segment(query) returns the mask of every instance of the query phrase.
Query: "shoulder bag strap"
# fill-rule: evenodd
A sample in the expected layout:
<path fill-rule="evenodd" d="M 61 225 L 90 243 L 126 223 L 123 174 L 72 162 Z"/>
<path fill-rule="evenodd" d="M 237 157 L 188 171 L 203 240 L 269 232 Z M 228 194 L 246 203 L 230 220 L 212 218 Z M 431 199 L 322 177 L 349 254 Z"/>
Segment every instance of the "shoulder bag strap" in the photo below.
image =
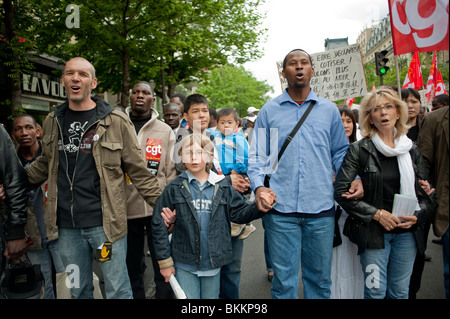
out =
<path fill-rule="evenodd" d="M 316 102 L 316 101 L 313 100 L 310 104 L 308 108 L 299 121 L 293 130 L 289 135 L 283 145 L 278 155 L 278 161 L 274 164 L 273 168 L 275 168 L 275 167 L 279 161 L 285 150 L 294 137 L 297 132 L 311 111 Z"/>

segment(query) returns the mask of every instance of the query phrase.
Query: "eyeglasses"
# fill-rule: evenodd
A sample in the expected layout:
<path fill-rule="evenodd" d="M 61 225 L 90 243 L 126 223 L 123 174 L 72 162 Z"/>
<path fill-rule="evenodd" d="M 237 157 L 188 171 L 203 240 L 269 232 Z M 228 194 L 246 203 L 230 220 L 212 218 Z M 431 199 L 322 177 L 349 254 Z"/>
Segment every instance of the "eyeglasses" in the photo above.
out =
<path fill-rule="evenodd" d="M 382 109 L 385 109 L 387 111 L 392 111 L 395 107 L 395 106 L 391 104 L 388 104 L 384 106 L 379 107 L 381 106 L 375 106 L 377 107 L 373 108 L 371 112 L 374 113 L 380 113 Z"/>

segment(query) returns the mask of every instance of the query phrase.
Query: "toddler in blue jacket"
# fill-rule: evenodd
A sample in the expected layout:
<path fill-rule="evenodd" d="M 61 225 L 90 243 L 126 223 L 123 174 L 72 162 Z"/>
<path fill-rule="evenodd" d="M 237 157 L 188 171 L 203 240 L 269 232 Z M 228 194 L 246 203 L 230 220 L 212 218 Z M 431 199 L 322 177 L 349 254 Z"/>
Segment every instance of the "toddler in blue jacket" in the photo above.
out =
<path fill-rule="evenodd" d="M 236 110 L 233 108 L 222 108 L 217 113 L 217 130 L 212 131 L 210 132 L 214 139 L 214 143 L 216 147 L 220 164 L 223 174 L 228 175 L 235 172 L 241 175 L 248 181 L 247 173 L 249 145 L 244 135 L 240 132 L 236 132 L 238 128 L 238 116 Z M 232 236 L 234 237 L 239 236 L 239 239 L 244 239 L 257 229 L 251 224 L 238 224 L 232 223 Z M 251 192 L 250 190 L 241 194 L 245 195 Z"/>

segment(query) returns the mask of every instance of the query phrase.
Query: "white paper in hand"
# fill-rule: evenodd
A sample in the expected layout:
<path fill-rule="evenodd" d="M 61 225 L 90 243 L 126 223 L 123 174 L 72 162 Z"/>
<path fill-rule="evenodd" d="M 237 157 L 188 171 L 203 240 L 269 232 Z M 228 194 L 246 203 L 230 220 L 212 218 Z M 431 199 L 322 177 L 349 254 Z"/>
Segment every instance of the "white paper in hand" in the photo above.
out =
<path fill-rule="evenodd" d="M 412 216 L 417 208 L 418 204 L 417 198 L 410 196 L 398 194 L 394 194 L 394 201 L 393 205 L 392 214 L 397 217 L 401 215 L 408 216 Z"/>
<path fill-rule="evenodd" d="M 172 274 L 169 279 L 169 282 L 175 295 L 177 299 L 187 299 L 187 298 L 183 290 L 179 284 L 177 280 L 173 274 Z"/>

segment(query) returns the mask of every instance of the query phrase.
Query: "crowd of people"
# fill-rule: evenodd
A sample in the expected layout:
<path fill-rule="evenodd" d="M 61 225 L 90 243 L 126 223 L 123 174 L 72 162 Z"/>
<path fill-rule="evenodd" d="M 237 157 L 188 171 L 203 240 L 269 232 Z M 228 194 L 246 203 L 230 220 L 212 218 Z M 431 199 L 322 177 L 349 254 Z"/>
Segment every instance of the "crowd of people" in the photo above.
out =
<path fill-rule="evenodd" d="M 41 129 L 32 116 L 25 114 L 14 119 L 10 136 L 1 126 L 0 197 L 6 206 L 2 232 L 2 273 L 6 261 L 23 258 L 40 265 L 45 284 L 43 299 L 57 298 L 55 276 L 75 264 L 78 268 L 76 283 L 69 286 L 71 298 L 94 298 L 93 261 L 99 262 L 104 283 L 104 297 L 110 299 L 145 299 L 146 291 L 143 276 L 145 269 L 145 239 L 150 252 L 156 288 L 155 299 L 175 299 L 169 280 L 174 274 L 188 299 L 238 299 L 244 241 L 255 229 L 252 221 L 261 217 L 264 234 L 264 253 L 272 298 L 298 299 L 300 268 L 304 299 L 416 298 L 426 258 L 426 245 L 430 227 L 443 244 L 444 288 L 448 299 L 448 182 L 448 95 L 439 95 L 434 99 L 431 113 L 421 106 L 419 93 L 412 89 L 398 90 L 384 87 L 367 94 L 362 101 L 357 115 L 350 109 L 317 96 L 309 85 L 314 72 L 310 54 L 298 48 L 285 55 L 282 72 L 288 83 L 288 89 L 259 109 L 250 107 L 242 120 L 233 108 L 212 109 L 204 96 L 175 94 L 163 108 L 162 122 L 154 106 L 155 98 L 151 84 L 141 80 L 132 87 L 129 108 L 117 109 L 90 94 L 97 85 L 94 65 L 78 56 L 66 62 L 62 80 L 68 99 L 49 114 Z M 397 213 L 395 207 L 404 197 L 413 202 L 412 206 Z"/>

